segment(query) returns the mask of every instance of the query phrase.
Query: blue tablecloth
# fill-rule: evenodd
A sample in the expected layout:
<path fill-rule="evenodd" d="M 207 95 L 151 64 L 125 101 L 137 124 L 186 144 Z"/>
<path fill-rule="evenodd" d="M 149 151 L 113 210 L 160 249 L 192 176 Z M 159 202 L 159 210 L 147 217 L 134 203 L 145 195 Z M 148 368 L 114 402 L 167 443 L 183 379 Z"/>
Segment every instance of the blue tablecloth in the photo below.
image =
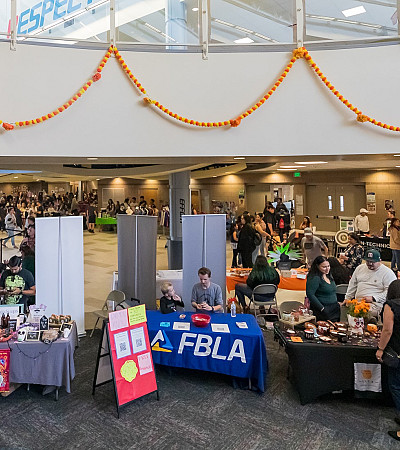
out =
<path fill-rule="evenodd" d="M 162 314 L 158 311 L 147 311 L 148 329 L 154 363 L 169 366 L 201 370 L 220 373 L 239 378 L 250 379 L 253 387 L 257 387 L 259 391 L 264 392 L 265 379 L 268 367 L 265 344 L 262 333 L 254 317 L 248 314 L 238 314 L 234 319 L 228 314 L 211 313 L 211 322 L 207 327 L 201 328 L 194 326 L 191 321 L 191 313 L 185 311 L 186 317 L 180 320 L 179 316 L 183 312 L 177 312 L 169 314 Z M 218 332 L 212 332 L 211 323 L 222 324 L 228 324 L 230 333 Z M 174 322 L 190 322 L 190 330 L 186 331 L 173 329 Z M 248 329 L 240 329 L 235 322 L 246 322 Z"/>

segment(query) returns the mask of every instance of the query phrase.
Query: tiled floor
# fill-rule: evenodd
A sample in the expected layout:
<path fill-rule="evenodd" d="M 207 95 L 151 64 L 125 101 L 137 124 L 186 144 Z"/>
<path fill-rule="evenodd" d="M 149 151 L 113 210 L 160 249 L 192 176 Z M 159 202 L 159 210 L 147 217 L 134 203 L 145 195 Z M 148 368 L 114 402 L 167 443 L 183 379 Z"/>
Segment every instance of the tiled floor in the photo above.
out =
<path fill-rule="evenodd" d="M 117 270 L 118 266 L 117 243 L 117 234 L 110 232 L 99 232 L 97 231 L 93 234 L 84 231 L 85 285 L 85 325 L 86 329 L 92 328 L 95 321 L 95 317 L 92 312 L 102 308 L 106 297 L 112 286 L 113 272 Z M 166 240 L 165 236 L 160 236 L 157 240 L 157 270 L 164 270 L 168 269 L 168 262 L 167 249 L 165 248 Z M 277 294 L 278 303 L 287 300 L 291 300 L 304 301 L 305 291 L 289 291 L 279 290 Z M 228 268 L 232 260 L 232 252 L 229 242 L 227 242 L 226 260 Z"/>

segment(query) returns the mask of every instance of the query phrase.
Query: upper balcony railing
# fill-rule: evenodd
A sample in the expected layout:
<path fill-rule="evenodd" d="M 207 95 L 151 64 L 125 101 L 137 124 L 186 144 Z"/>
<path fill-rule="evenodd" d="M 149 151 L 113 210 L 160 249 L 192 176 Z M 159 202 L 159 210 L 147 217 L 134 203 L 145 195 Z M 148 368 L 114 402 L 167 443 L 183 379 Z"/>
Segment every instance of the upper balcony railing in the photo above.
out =
<path fill-rule="evenodd" d="M 0 0 L 0 39 L 11 41 L 11 48 L 15 49 L 19 42 L 63 45 L 68 46 L 102 46 L 112 44 L 134 49 L 180 51 L 202 51 L 205 58 L 209 51 L 262 51 L 278 47 L 307 45 L 327 47 L 337 45 L 353 46 L 399 42 L 399 24 L 397 14 L 400 0 L 175 0 Z"/>

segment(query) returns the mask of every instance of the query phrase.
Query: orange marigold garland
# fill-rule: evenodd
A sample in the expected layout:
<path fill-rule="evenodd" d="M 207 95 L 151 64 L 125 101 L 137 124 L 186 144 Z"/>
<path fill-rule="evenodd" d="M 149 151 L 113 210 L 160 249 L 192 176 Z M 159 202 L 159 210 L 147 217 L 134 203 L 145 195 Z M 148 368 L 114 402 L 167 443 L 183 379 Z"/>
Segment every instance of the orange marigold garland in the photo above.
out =
<path fill-rule="evenodd" d="M 284 80 L 295 62 L 299 59 L 304 58 L 326 86 L 341 102 L 356 114 L 357 121 L 361 123 L 365 122 L 369 122 L 373 124 L 392 131 L 400 131 L 400 127 L 394 127 L 378 121 L 365 115 L 340 94 L 338 90 L 330 83 L 312 59 L 305 47 L 293 49 L 292 58 L 278 79 L 269 91 L 250 108 L 234 119 L 216 122 L 201 122 L 188 119 L 170 111 L 157 101 L 147 96 L 143 98 L 144 102 L 149 105 L 153 105 L 159 109 L 165 114 L 172 118 L 192 126 L 212 128 L 227 126 L 236 127 L 240 125 L 242 120 L 250 115 L 263 105 L 276 90 Z M 105 55 L 92 78 L 82 86 L 82 88 L 67 102 L 50 113 L 36 119 L 25 121 L 20 121 L 13 123 L 0 122 L 5 130 L 11 130 L 15 127 L 21 127 L 40 123 L 54 117 L 64 111 L 82 96 L 93 83 L 101 80 L 101 73 L 109 58 L 114 55 L 117 60 L 127 75 L 132 81 L 141 94 L 147 94 L 145 89 L 131 71 L 120 54 L 116 46 L 111 45 Z"/>
<path fill-rule="evenodd" d="M 105 55 L 92 78 L 85 83 L 78 92 L 65 103 L 61 106 L 57 108 L 52 112 L 35 119 L 31 120 L 23 121 L 17 121 L 13 124 L 0 122 L 5 130 L 11 130 L 15 127 L 22 127 L 41 123 L 45 121 L 54 117 L 68 108 L 83 95 L 92 84 L 97 81 L 101 78 L 101 72 L 110 57 L 112 53 L 112 46 L 107 51 Z"/>
<path fill-rule="evenodd" d="M 365 115 L 340 94 L 340 93 L 329 81 L 316 64 L 312 59 L 307 50 L 305 49 L 304 57 L 307 61 L 316 74 L 320 77 L 321 80 L 332 93 L 347 107 L 356 114 L 356 118 L 358 122 L 369 122 L 373 124 L 392 131 L 400 132 L 400 127 L 396 127 L 377 121 L 369 116 Z"/>

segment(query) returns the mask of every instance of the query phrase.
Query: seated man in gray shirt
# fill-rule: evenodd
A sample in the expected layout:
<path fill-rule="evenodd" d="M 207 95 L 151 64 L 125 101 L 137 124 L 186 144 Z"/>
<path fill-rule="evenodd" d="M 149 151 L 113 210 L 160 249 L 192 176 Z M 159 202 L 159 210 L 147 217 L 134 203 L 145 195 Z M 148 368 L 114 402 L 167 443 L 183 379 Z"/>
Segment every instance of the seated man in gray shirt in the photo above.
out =
<path fill-rule="evenodd" d="M 220 286 L 211 282 L 211 270 L 205 267 L 201 267 L 198 272 L 200 282 L 194 285 L 192 291 L 192 306 L 199 312 L 223 312 L 223 306 L 222 291 Z"/>

